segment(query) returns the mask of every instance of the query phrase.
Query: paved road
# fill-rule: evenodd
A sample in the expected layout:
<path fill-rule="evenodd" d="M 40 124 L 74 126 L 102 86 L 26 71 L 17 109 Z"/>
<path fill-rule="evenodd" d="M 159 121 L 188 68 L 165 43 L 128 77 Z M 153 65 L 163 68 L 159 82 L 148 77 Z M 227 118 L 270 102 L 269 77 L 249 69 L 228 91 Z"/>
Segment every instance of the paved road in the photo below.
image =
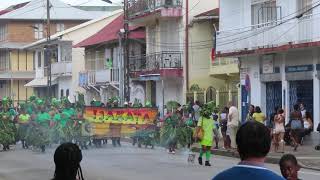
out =
<path fill-rule="evenodd" d="M 181 179 L 186 180 L 202 179 L 206 180 L 225 169 L 237 163 L 237 159 L 222 157 L 213 157 L 212 161 L 213 167 L 202 167 L 196 164 L 188 164 L 186 161 L 187 157 L 186 153 L 179 153 L 175 155 L 170 155 L 166 153 L 164 149 L 159 148 L 155 150 L 133 148 L 131 145 L 125 145 L 120 148 L 114 148 L 110 146 L 100 149 L 91 149 L 83 152 L 84 158 L 82 165 L 86 179 L 87 180 L 145 180 L 149 179 L 156 180 Z M 9 152 L 0 152 L 0 180 L 46 180 L 51 178 L 54 170 L 53 158 L 53 148 L 44 154 L 39 153 L 26 150 L 17 149 Z M 315 180 L 319 180 L 320 176 L 320 172 L 302 169 L 300 175 L 302 179 Z M 267 166 L 279 173 L 278 166 L 268 164 Z"/>

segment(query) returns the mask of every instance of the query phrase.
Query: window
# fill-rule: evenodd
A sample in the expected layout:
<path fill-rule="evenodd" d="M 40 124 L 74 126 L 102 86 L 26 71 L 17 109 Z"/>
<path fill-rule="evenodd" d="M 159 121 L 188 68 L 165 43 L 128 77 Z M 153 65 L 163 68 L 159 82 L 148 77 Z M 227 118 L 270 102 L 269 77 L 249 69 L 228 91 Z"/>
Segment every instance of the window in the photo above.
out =
<path fill-rule="evenodd" d="M 270 0 L 272 1 L 265 1 L 253 4 L 251 8 L 252 12 L 252 25 L 258 25 L 258 27 L 268 26 L 269 25 L 273 25 L 277 23 L 276 21 L 280 19 L 281 19 L 281 7 L 277 7 L 276 5 L 276 1 L 274 0 Z"/>
<path fill-rule="evenodd" d="M 1 51 L 0 52 L 0 71 L 4 71 L 9 70 L 9 52 L 5 50 Z"/>
<path fill-rule="evenodd" d="M 60 23 L 56 24 L 56 32 L 59 32 L 64 31 L 65 27 L 64 24 Z"/>
<path fill-rule="evenodd" d="M 66 92 L 66 97 L 69 97 L 69 89 L 67 89 Z"/>
<path fill-rule="evenodd" d="M 0 41 L 2 41 L 6 40 L 7 36 L 7 28 L 6 24 L 0 24 Z"/>
<path fill-rule="evenodd" d="M 41 52 L 37 52 L 38 68 L 39 67 L 40 69 L 41 66 L 42 56 Z"/>
<path fill-rule="evenodd" d="M 35 24 L 34 27 L 35 39 L 40 39 L 44 38 L 44 29 L 43 24 L 39 23 L 37 24 Z"/>
<path fill-rule="evenodd" d="M 297 0 L 297 13 L 300 14 L 305 12 L 304 16 L 310 15 L 312 14 L 312 10 L 310 10 L 312 7 L 312 0 Z M 309 12 L 306 12 L 307 11 Z"/>
<path fill-rule="evenodd" d="M 60 91 L 60 96 L 61 98 L 64 97 L 64 90 L 62 88 Z"/>

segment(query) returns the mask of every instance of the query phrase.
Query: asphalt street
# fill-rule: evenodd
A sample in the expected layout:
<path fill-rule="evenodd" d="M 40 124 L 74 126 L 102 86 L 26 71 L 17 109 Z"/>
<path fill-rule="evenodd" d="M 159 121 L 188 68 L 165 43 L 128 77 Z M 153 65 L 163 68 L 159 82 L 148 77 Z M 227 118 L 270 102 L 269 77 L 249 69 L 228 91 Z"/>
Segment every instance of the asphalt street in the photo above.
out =
<path fill-rule="evenodd" d="M 82 163 L 82 167 L 84 171 L 85 180 L 150 180 L 167 180 L 176 179 L 187 180 L 202 179 L 206 180 L 210 179 L 216 174 L 227 168 L 231 167 L 237 163 L 237 159 L 218 156 L 212 157 L 212 167 L 206 167 L 193 164 L 187 162 L 187 152 L 180 152 L 175 155 L 171 155 L 161 148 L 157 148 L 153 150 L 144 148 L 140 149 L 127 144 L 119 148 L 114 148 L 109 145 L 103 148 L 95 149 L 91 149 L 83 151 L 84 158 Z M 53 158 L 54 148 L 48 150 L 45 154 L 28 150 L 24 150 L 17 148 L 9 152 L 0 152 L 0 180 L 48 180 L 52 178 L 54 171 L 54 167 Z M 300 172 L 300 178 L 308 180 L 320 180 L 320 172 L 303 169 Z M 280 168 L 277 165 L 267 164 L 267 167 L 278 173 Z"/>

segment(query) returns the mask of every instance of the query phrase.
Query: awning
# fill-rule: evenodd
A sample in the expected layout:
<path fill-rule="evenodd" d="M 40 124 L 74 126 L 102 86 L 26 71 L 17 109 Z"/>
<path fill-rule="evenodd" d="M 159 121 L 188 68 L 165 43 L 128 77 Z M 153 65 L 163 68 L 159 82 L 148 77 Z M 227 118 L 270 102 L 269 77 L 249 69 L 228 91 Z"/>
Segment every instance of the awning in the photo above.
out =
<path fill-rule="evenodd" d="M 47 87 L 48 83 L 48 79 L 46 78 L 37 78 L 35 79 L 34 79 L 28 83 L 23 86 L 27 87 Z M 53 85 L 57 84 L 57 77 L 52 77 L 51 82 L 52 82 L 52 86 Z"/>
<path fill-rule="evenodd" d="M 84 47 L 106 43 L 111 41 L 118 40 L 119 36 L 120 29 L 122 29 L 123 28 L 124 20 L 123 14 L 122 14 L 110 23 L 105 26 L 105 27 L 95 34 L 79 43 L 74 46 L 76 48 L 80 47 Z M 129 29 L 129 39 L 145 39 L 146 35 L 144 27 L 136 26 L 130 26 Z"/>

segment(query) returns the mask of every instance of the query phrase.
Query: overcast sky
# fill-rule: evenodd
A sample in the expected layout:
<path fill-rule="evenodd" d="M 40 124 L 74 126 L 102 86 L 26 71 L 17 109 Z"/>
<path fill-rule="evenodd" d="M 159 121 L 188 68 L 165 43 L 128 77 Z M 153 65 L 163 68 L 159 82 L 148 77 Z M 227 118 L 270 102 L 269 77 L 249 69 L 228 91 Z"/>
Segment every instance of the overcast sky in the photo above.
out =
<path fill-rule="evenodd" d="M 83 4 L 83 5 L 84 6 L 108 6 L 109 4 L 100 0 L 60 0 L 70 4 L 75 5 Z M 1 10 L 6 8 L 7 7 L 11 5 L 20 3 L 30 1 L 32 0 L 0 0 L 0 8 Z M 114 5 L 120 4 L 121 1 L 122 3 L 122 0 L 110 0 L 115 3 L 117 3 Z"/>

